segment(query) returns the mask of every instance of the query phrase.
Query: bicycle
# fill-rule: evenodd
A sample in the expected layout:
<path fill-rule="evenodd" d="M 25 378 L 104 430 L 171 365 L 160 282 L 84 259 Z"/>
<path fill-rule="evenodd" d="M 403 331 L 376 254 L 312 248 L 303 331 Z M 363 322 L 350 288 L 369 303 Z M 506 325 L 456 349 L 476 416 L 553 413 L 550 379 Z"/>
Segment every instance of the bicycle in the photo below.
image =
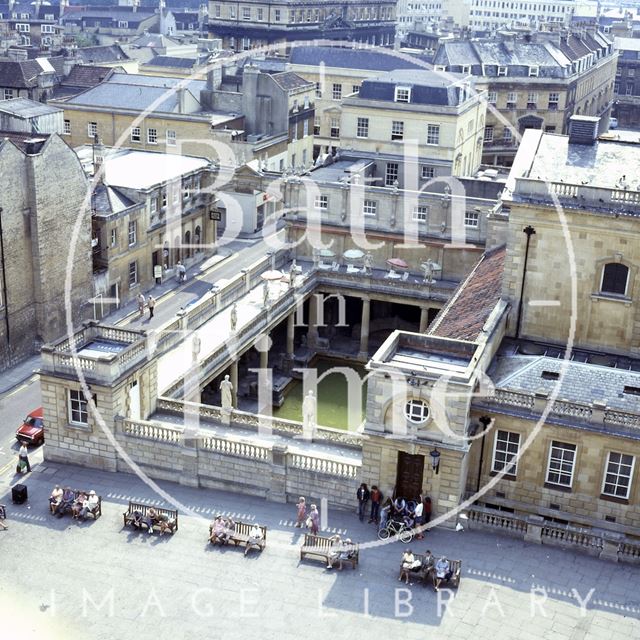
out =
<path fill-rule="evenodd" d="M 404 522 L 390 520 L 385 527 L 379 530 L 377 535 L 380 540 L 385 540 L 392 536 L 397 536 L 401 542 L 405 544 L 409 543 L 413 540 L 414 534 L 412 530 L 408 528 Z"/>

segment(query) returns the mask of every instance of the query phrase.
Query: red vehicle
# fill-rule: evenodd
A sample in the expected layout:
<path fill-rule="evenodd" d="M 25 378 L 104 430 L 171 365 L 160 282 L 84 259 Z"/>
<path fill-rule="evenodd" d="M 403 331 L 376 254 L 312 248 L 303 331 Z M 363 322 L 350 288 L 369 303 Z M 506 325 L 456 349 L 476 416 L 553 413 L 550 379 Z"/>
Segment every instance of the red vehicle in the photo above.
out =
<path fill-rule="evenodd" d="M 44 431 L 43 410 L 42 406 L 28 414 L 23 423 L 16 431 L 16 437 L 18 441 L 27 445 L 39 445 L 44 443 Z"/>

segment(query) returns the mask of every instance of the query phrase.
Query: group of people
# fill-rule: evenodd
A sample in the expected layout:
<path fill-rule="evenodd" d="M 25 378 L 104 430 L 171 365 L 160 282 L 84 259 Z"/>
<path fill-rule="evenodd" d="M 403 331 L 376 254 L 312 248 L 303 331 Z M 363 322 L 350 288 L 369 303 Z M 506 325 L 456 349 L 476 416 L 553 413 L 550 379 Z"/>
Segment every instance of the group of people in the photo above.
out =
<path fill-rule="evenodd" d="M 73 519 L 84 520 L 89 512 L 93 513 L 99 503 L 99 498 L 93 489 L 86 493 L 82 491 L 76 493 L 68 486 L 63 489 L 57 483 L 50 494 L 49 503 L 51 513 L 61 518 L 68 512 L 72 513 Z"/>
<path fill-rule="evenodd" d="M 219 515 L 212 521 L 209 528 L 210 532 L 209 541 L 214 544 L 219 543 L 224 545 L 229 543 L 229 541 L 235 530 L 235 523 L 232 518 Z"/>
<path fill-rule="evenodd" d="M 338 533 L 330 538 L 331 544 L 330 550 L 327 559 L 327 569 L 333 569 L 334 564 L 338 563 L 338 568 L 342 570 L 344 561 L 352 558 L 355 553 L 355 546 L 350 538 L 345 538 L 344 541 Z"/>
<path fill-rule="evenodd" d="M 149 310 L 149 319 L 154 318 L 154 311 L 156 303 L 155 298 L 150 294 L 146 300 L 145 297 L 142 293 L 138 293 L 137 300 L 139 316 L 141 318 L 144 316 L 145 304 Z"/>
<path fill-rule="evenodd" d="M 410 549 L 406 549 L 402 557 L 400 571 L 398 579 L 400 582 L 404 580 L 407 585 L 412 585 L 411 578 L 416 575 L 424 579 L 430 576 L 432 578 L 435 591 L 439 591 L 441 584 L 449 580 L 453 574 L 449 560 L 444 556 L 436 561 L 430 550 L 427 550 L 422 558 L 416 558 Z"/>
<path fill-rule="evenodd" d="M 161 536 L 168 531 L 171 532 L 174 522 L 166 513 L 161 513 L 153 507 L 150 507 L 146 510 L 146 514 L 139 510 L 134 510 L 133 514 L 133 518 L 131 523 L 134 528 L 141 528 L 143 524 L 146 525 L 149 534 L 153 533 L 155 524 L 159 527 Z"/>
<path fill-rule="evenodd" d="M 414 500 L 408 501 L 401 497 L 394 499 L 388 498 L 382 503 L 383 497 L 382 493 L 377 486 L 373 485 L 370 491 L 366 483 L 362 483 L 356 493 L 358 505 L 358 513 L 360 521 L 364 521 L 368 502 L 371 502 L 369 522 L 378 524 L 380 529 L 386 527 L 389 521 L 403 522 L 407 529 L 418 528 L 416 537 L 421 540 L 424 536 L 420 528 L 431 520 L 431 498 L 420 496 Z"/>
<path fill-rule="evenodd" d="M 311 504 L 308 512 L 305 498 L 301 496 L 296 504 L 297 512 L 295 527 L 301 527 L 306 526 L 313 535 L 317 535 L 320 527 L 320 515 L 316 505 L 315 504 Z"/>

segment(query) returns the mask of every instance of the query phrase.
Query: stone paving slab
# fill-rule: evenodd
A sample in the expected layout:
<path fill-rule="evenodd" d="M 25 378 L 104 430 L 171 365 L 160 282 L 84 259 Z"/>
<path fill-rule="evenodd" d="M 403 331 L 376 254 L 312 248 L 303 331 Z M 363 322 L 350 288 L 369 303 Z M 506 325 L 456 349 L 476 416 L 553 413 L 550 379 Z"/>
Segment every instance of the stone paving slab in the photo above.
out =
<path fill-rule="evenodd" d="M 10 505 L 10 486 L 4 481 L 0 501 L 8 505 L 8 531 L 0 532 L 0 619 L 4 638 L 118 639 L 151 634 L 155 637 L 190 638 L 326 639 L 429 638 L 567 639 L 640 638 L 640 575 L 636 566 L 611 564 L 572 552 L 475 531 L 433 530 L 425 540 L 409 544 L 417 553 L 429 549 L 464 561 L 460 590 L 436 592 L 422 585 L 405 586 L 396 579 L 403 546 L 398 542 L 370 548 L 365 542 L 375 540 L 373 526 L 359 522 L 353 512 L 329 511 L 328 528 L 362 542 L 361 562 L 357 570 L 328 571 L 320 561 L 298 561 L 303 531 L 292 526 L 296 506 L 271 503 L 253 497 L 186 487 L 164 482 L 158 485 L 192 510 L 193 515 L 181 514 L 177 534 L 163 537 L 122 528 L 122 515 L 129 499 L 165 501 L 134 475 L 101 473 L 78 467 L 33 463 L 44 470 L 20 478 L 30 488 L 27 505 Z M 213 547 L 206 542 L 208 523 L 218 511 L 268 525 L 267 550 L 244 557 L 242 549 Z M 66 515 L 62 520 L 48 514 L 47 499 L 54 482 L 95 489 L 103 496 L 103 517 L 79 524 Z M 587 600 L 582 610 L 575 595 Z"/>

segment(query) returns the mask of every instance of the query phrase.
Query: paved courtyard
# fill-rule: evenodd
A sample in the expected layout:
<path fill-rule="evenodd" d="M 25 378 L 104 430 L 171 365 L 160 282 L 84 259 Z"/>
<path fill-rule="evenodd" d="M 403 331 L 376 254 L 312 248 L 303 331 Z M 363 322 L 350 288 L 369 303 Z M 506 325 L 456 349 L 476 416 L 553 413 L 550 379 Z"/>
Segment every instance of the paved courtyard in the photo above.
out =
<path fill-rule="evenodd" d="M 8 477 L 4 479 L 1 501 L 8 505 L 8 531 L 0 532 L 0 637 L 10 640 L 38 639 L 211 638 L 297 639 L 302 638 L 440 638 L 577 639 L 640 638 L 640 573 L 637 567 L 609 563 L 579 554 L 476 531 L 455 532 L 439 529 L 409 546 L 418 553 L 428 549 L 463 561 L 463 576 L 458 593 L 398 583 L 397 574 L 402 545 L 398 542 L 363 549 L 358 570 L 327 571 L 320 561 L 306 560 L 300 564 L 298 548 L 304 535 L 292 525 L 295 506 L 269 503 L 256 498 L 160 483 L 160 487 L 193 511 L 193 515 L 181 515 L 177 534 L 163 537 L 122 528 L 122 515 L 129 499 L 158 499 L 155 491 L 133 475 L 101 473 L 77 467 L 39 463 L 24 481 L 29 490 L 29 504 L 11 506 Z M 206 542 L 208 522 L 219 511 L 243 520 L 253 519 L 268 526 L 266 551 L 244 557 L 241 549 L 212 547 Z M 59 520 L 48 513 L 47 497 L 54 483 L 94 489 L 103 496 L 103 516 L 95 522 L 76 523 L 68 515 Z M 374 529 L 349 512 L 328 512 L 328 528 L 362 542 L 374 540 Z"/>

